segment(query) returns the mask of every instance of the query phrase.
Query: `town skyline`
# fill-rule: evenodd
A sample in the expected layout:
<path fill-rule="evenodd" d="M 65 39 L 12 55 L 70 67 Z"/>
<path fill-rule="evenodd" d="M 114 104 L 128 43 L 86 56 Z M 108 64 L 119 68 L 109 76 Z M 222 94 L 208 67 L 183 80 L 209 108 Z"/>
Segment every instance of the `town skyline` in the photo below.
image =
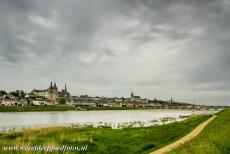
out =
<path fill-rule="evenodd" d="M 87 93 L 82 95 L 81 94 L 77 95 L 71 95 L 67 88 L 66 83 L 63 89 L 59 88 L 58 87 L 55 81 L 53 83 L 52 79 L 50 83 L 45 89 L 38 89 L 36 88 L 31 91 L 27 92 L 28 91 L 19 90 L 7 92 L 3 90 L 0 90 L 0 106 L 9 106 L 13 107 L 14 106 L 24 106 L 28 107 L 33 106 L 50 106 L 54 107 L 56 106 L 63 107 L 62 105 L 68 106 L 69 109 L 82 110 L 86 110 L 86 108 L 101 109 L 106 108 L 113 109 L 114 107 L 117 109 L 132 108 L 132 109 L 136 108 L 147 109 L 179 109 L 200 110 L 218 110 L 227 106 L 213 105 L 197 104 L 189 102 L 181 102 L 172 98 L 172 97 L 168 100 L 163 100 L 155 97 L 154 99 L 148 98 L 144 98 L 141 96 L 137 95 L 132 91 L 128 97 L 124 97 L 114 96 L 110 97 L 102 96 L 96 95 L 98 96 L 91 96 Z"/>
<path fill-rule="evenodd" d="M 34 88 L 43 89 L 52 78 L 61 86 L 66 82 L 72 94 L 84 94 L 106 96 L 129 96 L 130 90 L 146 98 L 160 98 L 166 100 L 172 97 L 179 101 L 211 105 L 229 105 L 230 95 L 230 51 L 230 17 L 229 0 L 196 0 L 188 1 L 174 0 L 170 1 L 162 0 L 102 0 L 94 1 L 86 0 L 82 1 L 78 0 L 73 1 L 51 0 L 43 2 L 35 0 L 0 0 L 0 89 L 11 90 L 22 89 L 28 91 Z"/>
<path fill-rule="evenodd" d="M 129 98 L 136 97 L 141 99 L 145 99 L 156 100 L 172 102 L 175 101 L 181 103 L 187 103 L 199 105 L 213 105 L 218 106 L 218 105 L 222 106 L 219 104 L 207 104 L 203 103 L 189 102 L 183 101 L 179 99 L 175 100 L 175 97 L 171 96 L 168 98 L 160 98 L 155 96 L 155 97 L 135 96 L 135 90 L 132 90 L 127 93 L 129 94 L 119 95 L 121 96 L 109 95 L 102 95 L 96 94 L 92 95 L 86 92 L 87 93 L 80 93 L 76 94 L 72 93 L 68 90 L 66 82 L 65 83 L 63 87 L 57 84 L 58 83 L 54 80 L 51 80 L 50 83 L 49 87 L 47 86 L 44 88 L 34 88 L 29 90 L 19 89 L 14 89 L 8 90 L 0 89 L 0 91 L 13 92 L 20 90 L 18 91 L 23 91 L 27 93 L 27 94 L 34 93 L 36 91 L 47 91 L 51 88 L 54 88 L 52 87 L 53 85 L 56 90 L 57 88 L 57 93 L 61 92 L 65 91 L 64 92 L 68 93 L 69 96 L 86 97 L 84 96 L 91 97 L 98 97 L 115 98 Z M 222 105 L 224 106 L 228 106 L 228 104 L 226 105 Z"/>

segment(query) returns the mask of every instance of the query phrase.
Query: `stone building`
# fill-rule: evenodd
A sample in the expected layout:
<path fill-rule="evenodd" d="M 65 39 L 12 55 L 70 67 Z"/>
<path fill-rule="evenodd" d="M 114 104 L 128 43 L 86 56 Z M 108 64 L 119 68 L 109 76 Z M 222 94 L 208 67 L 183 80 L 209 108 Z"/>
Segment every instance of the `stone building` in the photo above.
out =
<path fill-rule="evenodd" d="M 55 81 L 53 85 L 52 80 L 48 89 L 40 90 L 34 89 L 32 92 L 34 95 L 45 98 L 51 101 L 56 101 L 56 100 L 58 97 L 58 89 L 56 84 Z"/>

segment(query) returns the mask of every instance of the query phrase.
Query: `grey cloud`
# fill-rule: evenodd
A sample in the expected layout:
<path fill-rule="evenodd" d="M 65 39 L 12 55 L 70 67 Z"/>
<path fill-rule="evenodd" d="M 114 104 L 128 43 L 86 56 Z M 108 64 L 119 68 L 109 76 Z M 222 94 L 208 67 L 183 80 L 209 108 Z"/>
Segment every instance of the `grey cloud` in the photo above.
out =
<path fill-rule="evenodd" d="M 227 100 L 230 96 L 226 93 L 230 91 L 229 84 L 230 73 L 229 69 L 230 63 L 229 43 L 230 39 L 230 2 L 226 0 L 154 0 L 107 0 L 91 1 L 69 0 L 65 1 L 61 0 L 40 1 L 34 0 L 1 0 L 0 5 L 0 71 L 3 72 L 0 77 L 3 89 L 12 89 L 14 85 L 28 90 L 40 86 L 46 86 L 45 80 L 55 79 L 61 83 L 68 81 L 73 94 L 88 91 L 93 95 L 105 94 L 109 96 L 124 95 L 133 89 L 146 97 L 170 98 L 172 94 L 184 101 L 193 101 L 192 96 L 196 97 L 197 102 L 204 103 L 228 104 Z M 36 84 L 33 80 L 34 75 L 38 80 Z M 205 95 L 196 95 L 201 91 Z M 11 76 L 13 71 L 18 76 Z"/>

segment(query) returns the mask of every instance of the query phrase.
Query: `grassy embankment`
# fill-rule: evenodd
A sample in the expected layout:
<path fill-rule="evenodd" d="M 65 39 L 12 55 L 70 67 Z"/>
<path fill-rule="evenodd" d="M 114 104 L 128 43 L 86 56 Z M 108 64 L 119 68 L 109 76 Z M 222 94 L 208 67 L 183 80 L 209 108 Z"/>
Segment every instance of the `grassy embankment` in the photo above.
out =
<path fill-rule="evenodd" d="M 56 105 L 54 106 L 0 106 L 0 112 L 32 112 L 49 111 L 67 111 L 76 110 L 76 107 L 69 105 Z M 137 110 L 150 109 L 152 108 L 135 107 L 97 107 L 84 106 L 80 108 L 84 111 L 87 110 Z"/>
<path fill-rule="evenodd" d="M 185 144 L 171 152 L 169 153 L 172 154 L 230 154 L 230 109 L 227 109 L 217 114 L 218 116 L 202 131 L 200 135 L 199 135 L 194 139 L 190 142 Z"/>
<path fill-rule="evenodd" d="M 13 131 L 13 132 L 4 133 L 0 134 L 0 147 L 7 146 L 34 146 L 38 145 L 47 146 L 63 146 L 61 145 L 75 146 L 88 145 L 88 149 L 86 153 L 101 154 L 123 154 L 144 153 L 148 153 L 155 150 L 160 148 L 180 138 L 188 133 L 198 125 L 209 118 L 211 115 L 201 115 L 199 116 L 191 117 L 188 119 L 180 122 L 176 122 L 166 125 L 145 127 L 133 128 L 114 129 L 108 128 L 98 128 L 86 127 L 82 128 L 70 127 L 59 127 L 36 129 L 26 129 L 22 131 L 18 132 Z M 11 153 L 15 151 L 6 151 L 0 150 L 0 153 Z M 74 152 L 69 151 L 68 153 L 76 153 L 76 151 Z M 20 152 L 25 154 L 25 151 Z M 61 153 L 57 151 L 56 151 L 55 153 Z M 31 151 L 26 153 L 32 153 Z"/>

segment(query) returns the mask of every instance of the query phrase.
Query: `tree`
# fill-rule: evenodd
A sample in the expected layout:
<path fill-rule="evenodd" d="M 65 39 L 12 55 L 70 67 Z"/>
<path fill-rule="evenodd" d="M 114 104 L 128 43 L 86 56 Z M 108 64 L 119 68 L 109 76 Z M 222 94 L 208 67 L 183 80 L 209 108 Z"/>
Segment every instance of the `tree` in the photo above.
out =
<path fill-rule="evenodd" d="M 7 94 L 7 92 L 3 90 L 0 91 L 0 96 L 8 95 Z"/>
<path fill-rule="evenodd" d="M 66 104 L 66 99 L 64 98 L 60 98 L 58 101 L 59 104 Z"/>

